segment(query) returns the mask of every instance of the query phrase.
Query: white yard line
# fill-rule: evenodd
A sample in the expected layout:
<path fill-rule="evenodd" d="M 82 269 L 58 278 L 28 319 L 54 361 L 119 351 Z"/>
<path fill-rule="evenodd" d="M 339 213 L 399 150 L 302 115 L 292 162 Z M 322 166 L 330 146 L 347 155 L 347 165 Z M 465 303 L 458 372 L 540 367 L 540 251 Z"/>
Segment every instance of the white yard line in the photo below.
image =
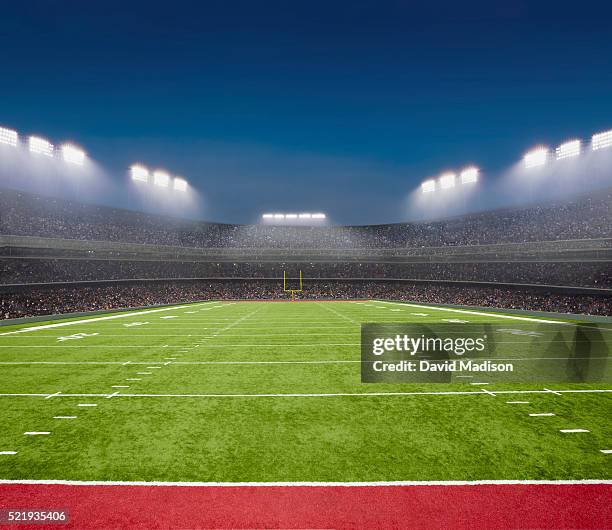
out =
<path fill-rule="evenodd" d="M 280 482 L 191 482 L 131 481 L 81 481 L 59 480 L 24 480 L 0 479 L 0 484 L 62 485 L 75 486 L 144 486 L 148 487 L 155 486 L 164 487 L 168 486 L 187 487 L 404 487 L 437 486 L 470 486 L 493 485 L 605 485 L 612 484 L 612 480 L 585 479 L 581 480 L 485 480 L 463 481 L 381 481 L 359 482 L 316 482 L 312 481 Z"/>
<path fill-rule="evenodd" d="M 55 416 L 52 418 L 57 419 L 77 419 L 77 416 Z"/>
<path fill-rule="evenodd" d="M 42 435 L 48 435 L 51 433 L 48 431 L 28 431 L 23 433 L 25 435 L 33 436 Z"/>
<path fill-rule="evenodd" d="M 331 364 L 354 363 L 361 363 L 361 360 L 323 360 L 301 361 L 292 360 L 282 361 L 176 361 L 177 357 L 171 358 L 164 358 L 176 365 L 207 365 L 211 364 L 230 365 L 243 364 L 247 365 L 268 364 Z M 16 362 L 0 362 L 0 365 L 89 365 L 121 365 L 126 364 L 118 361 L 43 361 L 20 361 Z M 156 361 L 149 361 L 147 362 L 132 362 L 131 366 L 147 365 Z M 471 376 L 456 376 L 459 377 L 473 377 Z M 160 368 L 160 366 L 156 366 L 151 368 Z M 169 364 L 164 362 L 163 365 Z"/>
<path fill-rule="evenodd" d="M 532 417 L 551 417 L 556 415 L 553 413 L 529 413 L 529 416 Z"/>
<path fill-rule="evenodd" d="M 560 432 L 563 433 L 588 433 L 591 431 L 584 429 L 561 429 Z"/>
<path fill-rule="evenodd" d="M 612 454 L 612 449 L 604 449 L 599 451 L 602 453 L 607 454 Z"/>
<path fill-rule="evenodd" d="M 0 451 L 0 455 L 14 455 L 18 453 L 17 451 Z"/>
<path fill-rule="evenodd" d="M 318 307 L 322 307 L 332 313 L 339 317 L 356 325 L 360 325 L 361 324 L 352 318 L 341 313 L 325 304 L 321 304 L 320 302 L 316 302 L 316 306 Z"/>

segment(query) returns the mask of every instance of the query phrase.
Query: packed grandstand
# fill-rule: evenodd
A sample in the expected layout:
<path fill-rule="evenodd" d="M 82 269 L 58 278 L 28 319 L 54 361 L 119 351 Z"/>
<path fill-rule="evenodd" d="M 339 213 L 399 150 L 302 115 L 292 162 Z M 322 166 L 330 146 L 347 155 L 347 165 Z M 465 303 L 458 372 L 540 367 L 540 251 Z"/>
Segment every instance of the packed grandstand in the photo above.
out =
<path fill-rule="evenodd" d="M 612 188 L 566 201 L 472 214 L 438 221 L 366 226 L 322 226 L 318 227 L 222 224 L 192 221 L 32 195 L 11 190 L 0 190 L 0 314 L 3 319 L 40 315 L 183 302 L 206 299 L 273 299 L 286 297 L 281 280 L 284 273 L 295 277 L 301 270 L 305 279 L 302 299 L 383 298 L 421 302 L 606 315 L 612 315 Z"/>

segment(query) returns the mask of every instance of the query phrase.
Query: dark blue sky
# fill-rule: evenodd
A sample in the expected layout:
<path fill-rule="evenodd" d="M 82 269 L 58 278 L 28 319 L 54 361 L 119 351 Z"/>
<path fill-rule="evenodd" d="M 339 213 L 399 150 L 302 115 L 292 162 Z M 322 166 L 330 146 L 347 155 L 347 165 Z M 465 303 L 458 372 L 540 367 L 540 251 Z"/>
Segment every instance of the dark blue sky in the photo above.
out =
<path fill-rule="evenodd" d="M 117 186 L 102 200 L 127 204 L 118 191 L 130 162 L 138 161 L 185 175 L 203 195 L 203 218 L 249 223 L 265 210 L 319 210 L 328 212 L 334 221 L 352 223 L 398 221 L 409 217 L 405 198 L 424 178 L 473 162 L 483 167 L 483 176 L 490 179 L 519 160 L 525 150 L 540 141 L 552 145 L 572 136 L 588 138 L 593 132 L 612 127 L 612 9 L 603 2 L 405 2 L 395 1 L 307 2 L 247 1 L 191 2 L 35 1 L 3 2 L 0 23 L 0 123 L 27 134 L 37 132 L 57 141 L 68 138 L 84 145 L 91 157 L 111 174 Z"/>

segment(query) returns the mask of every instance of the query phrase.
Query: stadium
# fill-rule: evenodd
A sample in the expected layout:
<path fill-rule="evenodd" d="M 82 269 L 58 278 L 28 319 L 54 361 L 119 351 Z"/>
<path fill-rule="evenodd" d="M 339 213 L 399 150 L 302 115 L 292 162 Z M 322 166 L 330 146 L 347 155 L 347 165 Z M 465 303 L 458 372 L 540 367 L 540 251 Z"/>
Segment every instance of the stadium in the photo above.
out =
<path fill-rule="evenodd" d="M 205 144 L 210 151 L 188 163 L 199 142 L 173 144 L 172 133 L 142 141 L 138 127 L 128 141 L 123 132 L 91 134 L 92 152 L 68 138 L 89 136 L 63 124 L 41 135 L 45 123 L 0 108 L 0 522 L 10 528 L 371 528 L 612 528 L 612 369 L 608 363 L 612 344 L 612 130 L 585 119 L 565 140 L 565 129 L 521 155 L 503 154 L 497 168 L 461 162 L 459 156 L 437 159 L 436 136 L 422 141 L 432 151 L 410 152 L 428 172 L 407 178 L 364 158 L 359 164 L 377 169 L 363 188 L 336 175 L 355 168 L 339 156 L 320 165 L 323 155 L 298 157 L 294 169 L 311 163 L 320 190 L 286 174 L 261 176 L 286 162 L 284 156 L 247 146 L 246 166 L 240 164 L 240 144 L 230 144 L 229 174 L 222 162 L 226 145 Z M 98 123 L 117 108 L 143 120 L 108 89 Z M 504 144 L 506 130 L 490 141 L 488 114 L 476 140 Z M 137 36 L 149 25 L 136 29 L 143 11 L 127 15 Z M 196 121 L 197 107 L 189 107 L 180 120 Z M 240 126 L 248 127 L 249 111 L 240 110 Z M 126 81 L 125 92 L 149 98 Z M 169 104 L 163 119 L 173 122 L 176 110 Z M 165 91 L 153 98 L 162 111 Z M 332 128 L 331 112 L 318 120 Z M 282 135 L 300 137 L 289 124 Z"/>

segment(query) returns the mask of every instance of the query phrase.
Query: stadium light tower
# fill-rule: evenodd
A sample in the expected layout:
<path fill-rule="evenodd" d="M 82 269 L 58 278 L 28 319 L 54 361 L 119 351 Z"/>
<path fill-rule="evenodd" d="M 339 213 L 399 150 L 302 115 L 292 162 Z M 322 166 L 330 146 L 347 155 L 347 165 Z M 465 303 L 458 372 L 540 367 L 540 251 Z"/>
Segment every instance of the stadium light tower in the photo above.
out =
<path fill-rule="evenodd" d="M 460 176 L 461 184 L 469 184 L 478 182 L 479 174 L 479 168 L 471 166 L 461 171 Z"/>
<path fill-rule="evenodd" d="M 180 191 L 184 192 L 187 191 L 188 184 L 186 180 L 184 178 L 180 177 L 175 177 L 173 180 L 173 189 L 176 191 Z"/>
<path fill-rule="evenodd" d="M 130 171 L 131 179 L 138 182 L 148 182 L 149 178 L 149 170 L 145 167 L 139 164 L 135 164 L 130 167 Z"/>
<path fill-rule="evenodd" d="M 612 130 L 607 131 L 595 134 L 592 137 L 592 149 L 593 151 L 601 149 L 608 148 L 612 147 Z"/>
<path fill-rule="evenodd" d="M 545 165 L 548 159 L 549 152 L 547 147 L 537 147 L 526 153 L 523 158 L 524 162 L 526 168 L 532 168 L 541 166 Z"/>
<path fill-rule="evenodd" d="M 61 146 L 61 151 L 63 160 L 69 163 L 78 165 L 82 166 L 84 163 L 86 155 L 83 150 L 71 144 L 66 143 Z"/>
<path fill-rule="evenodd" d="M 455 173 L 450 172 L 443 174 L 439 177 L 439 183 L 441 189 L 450 189 L 455 187 L 456 177 Z"/>
<path fill-rule="evenodd" d="M 53 155 L 54 147 L 52 143 L 45 139 L 39 137 L 33 136 L 29 136 L 28 143 L 29 151 L 34 154 L 40 154 L 45 156 L 52 157 Z"/>
<path fill-rule="evenodd" d="M 581 142 L 578 138 L 564 143 L 558 146 L 555 151 L 557 160 L 575 157 L 580 155 L 581 151 Z"/>
<path fill-rule="evenodd" d="M 427 193 L 434 192 L 436 189 L 436 184 L 435 180 L 431 179 L 424 181 L 421 185 L 421 186 L 422 193 Z"/>
<path fill-rule="evenodd" d="M 8 145 L 16 148 L 18 141 L 18 134 L 16 131 L 9 129 L 0 127 L 0 144 Z"/>
<path fill-rule="evenodd" d="M 159 170 L 153 171 L 153 181 L 154 185 L 160 187 L 165 188 L 169 187 L 170 177 L 165 171 Z"/>

